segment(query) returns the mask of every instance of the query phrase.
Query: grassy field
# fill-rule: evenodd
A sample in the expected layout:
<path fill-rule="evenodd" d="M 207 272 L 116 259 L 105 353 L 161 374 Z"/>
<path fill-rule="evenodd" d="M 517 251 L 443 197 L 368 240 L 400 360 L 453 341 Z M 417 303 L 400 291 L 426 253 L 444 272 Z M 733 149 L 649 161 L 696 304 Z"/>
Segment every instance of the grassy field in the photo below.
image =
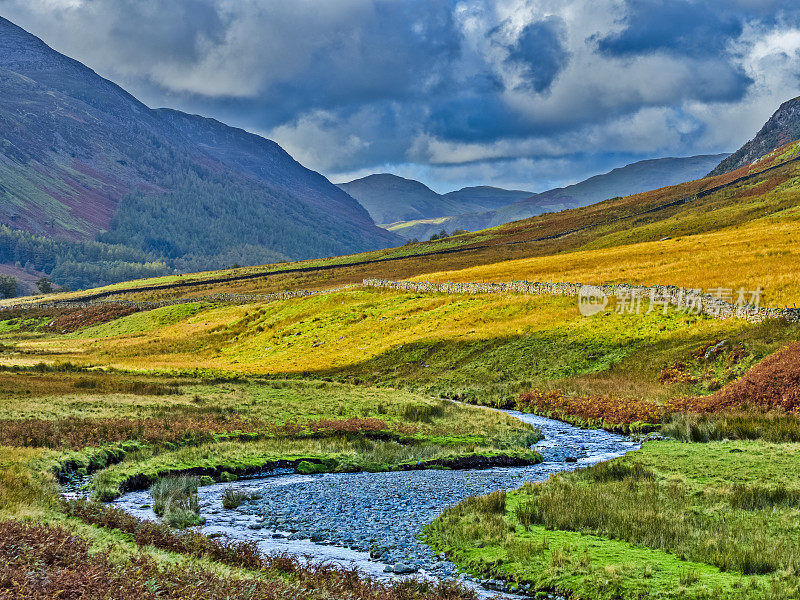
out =
<path fill-rule="evenodd" d="M 513 295 L 447 296 L 372 290 L 357 290 L 266 304 L 227 306 L 189 304 L 141 312 L 64 335 L 34 328 L 24 333 L 14 330 L 0 336 L 4 364 L 25 365 L 71 361 L 80 365 L 185 373 L 197 372 L 327 378 L 349 383 L 400 387 L 430 394 L 500 406 L 530 390 L 561 390 L 569 396 L 609 396 L 662 403 L 675 396 L 706 394 L 731 381 L 769 353 L 798 337 L 800 327 L 771 323 L 752 326 L 741 320 L 723 321 L 679 313 L 647 312 L 647 304 L 640 315 L 602 314 L 589 318 L 580 316 L 574 298 Z M 708 360 L 693 356 L 697 349 L 727 339 L 727 349 Z M 686 377 L 664 378 L 664 372 L 681 363 Z"/>
<path fill-rule="evenodd" d="M 61 463 L 74 462 L 77 469 L 104 469 L 105 462 L 122 460 L 99 473 L 92 483 L 99 497 L 115 497 L 121 483 L 139 475 L 154 481 L 159 473 L 206 467 L 217 475 L 220 471 L 243 472 L 284 460 L 325 462 L 326 470 L 386 470 L 427 461 L 446 461 L 457 457 L 506 455 L 535 460 L 535 455 L 526 450 L 536 439 L 536 431 L 514 419 L 482 409 L 396 390 L 368 388 L 323 381 L 214 381 L 196 379 L 140 377 L 122 374 L 85 371 L 74 373 L 47 374 L 10 372 L 0 374 L 0 443 L 7 447 L 36 447 L 62 451 Z"/>
<path fill-rule="evenodd" d="M 797 475 L 799 447 L 795 444 L 769 444 L 762 442 L 730 442 L 703 444 L 652 442 L 624 458 L 571 474 L 555 476 L 543 484 L 529 484 L 509 495 L 470 499 L 446 512 L 427 529 L 428 539 L 436 548 L 474 572 L 530 585 L 533 589 L 568 591 L 574 598 L 792 598 L 800 591 L 800 548 L 797 544 L 797 521 L 800 516 L 800 480 Z"/>

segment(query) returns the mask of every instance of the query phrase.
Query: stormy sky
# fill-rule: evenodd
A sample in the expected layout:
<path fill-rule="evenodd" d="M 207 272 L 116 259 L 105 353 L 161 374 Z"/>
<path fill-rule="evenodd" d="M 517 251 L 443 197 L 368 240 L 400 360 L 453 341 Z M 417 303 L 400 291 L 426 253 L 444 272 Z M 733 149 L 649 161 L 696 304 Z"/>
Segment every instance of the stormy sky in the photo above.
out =
<path fill-rule="evenodd" d="M 166 106 L 211 116 L 276 140 L 300 161 L 338 182 L 374 172 L 392 172 L 421 180 L 440 192 L 480 183 L 537 191 L 574 181 L 643 158 L 732 151 L 751 137 L 782 101 L 800 95 L 800 3 L 783 0 L 29 0 L 0 0 L 0 14 L 119 84 L 151 106 Z"/>

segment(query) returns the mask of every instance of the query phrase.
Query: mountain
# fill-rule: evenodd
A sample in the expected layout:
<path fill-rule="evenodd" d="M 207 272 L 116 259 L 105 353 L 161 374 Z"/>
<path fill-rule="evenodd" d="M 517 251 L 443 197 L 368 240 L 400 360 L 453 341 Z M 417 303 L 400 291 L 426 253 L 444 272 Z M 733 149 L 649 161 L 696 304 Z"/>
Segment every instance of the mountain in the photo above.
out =
<path fill-rule="evenodd" d="M 526 198 L 495 210 L 465 214 L 430 223 L 413 224 L 395 231 L 409 238 L 428 239 L 431 235 L 444 229 L 448 231 L 463 230 L 474 231 L 546 213 L 587 206 L 607 199 L 640 193 L 697 179 L 703 176 L 727 154 L 715 155 L 705 155 L 677 158 L 664 158 L 639 161 L 587 179 L 576 184 L 531 195 Z"/>
<path fill-rule="evenodd" d="M 511 190 L 490 186 L 475 186 L 464 188 L 444 194 L 446 198 L 457 201 L 465 205 L 472 205 L 477 206 L 486 211 L 498 209 L 502 207 L 525 199 L 532 195 L 530 191 L 515 190 Z"/>
<path fill-rule="evenodd" d="M 0 16 L 0 263 L 12 263 L 50 274 L 69 286 L 81 287 L 160 272 L 214 268 L 233 263 L 254 264 L 280 260 L 310 258 L 386 247 L 400 242 L 400 238 L 376 226 L 365 209 L 321 175 L 302 166 L 274 142 L 214 120 L 165 109 L 154 110 L 82 64 L 55 51 L 33 36 Z"/>
<path fill-rule="evenodd" d="M 432 219 L 478 211 L 491 210 L 530 196 L 530 192 L 512 191 L 488 186 L 470 187 L 440 195 L 418 181 L 391 174 L 386 173 L 370 175 L 338 186 L 354 198 L 365 208 L 377 223 L 385 224 L 426 219 Z"/>
<path fill-rule="evenodd" d="M 783 103 L 757 134 L 754 138 L 721 162 L 708 174 L 712 176 L 735 170 L 751 163 L 786 143 L 800 139 L 800 96 Z"/>

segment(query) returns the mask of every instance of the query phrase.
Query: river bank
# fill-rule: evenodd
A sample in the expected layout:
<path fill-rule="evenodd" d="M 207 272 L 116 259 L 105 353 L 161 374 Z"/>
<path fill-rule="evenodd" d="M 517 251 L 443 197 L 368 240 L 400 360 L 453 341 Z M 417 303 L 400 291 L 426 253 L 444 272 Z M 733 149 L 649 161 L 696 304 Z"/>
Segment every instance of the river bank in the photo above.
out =
<path fill-rule="evenodd" d="M 363 575 L 381 579 L 417 573 L 424 577 L 445 579 L 457 576 L 457 569 L 418 539 L 423 527 L 434 520 L 443 510 L 470 496 L 517 488 L 528 482 L 543 481 L 553 474 L 572 470 L 623 455 L 639 446 L 627 437 L 600 430 L 585 430 L 557 421 L 514 411 L 503 411 L 539 429 L 545 438 L 533 447 L 543 455 L 543 463 L 524 467 L 508 467 L 477 470 L 436 470 L 377 473 L 335 473 L 315 475 L 298 475 L 287 469 L 273 472 L 272 476 L 201 487 L 198 494 L 202 517 L 207 520 L 202 533 L 238 540 L 255 540 L 263 552 L 280 551 L 318 561 L 331 561 L 357 570 Z M 148 491 L 127 493 L 111 504 L 139 517 L 154 518 Z M 230 487 L 259 497 L 231 510 L 222 507 L 222 494 Z"/>

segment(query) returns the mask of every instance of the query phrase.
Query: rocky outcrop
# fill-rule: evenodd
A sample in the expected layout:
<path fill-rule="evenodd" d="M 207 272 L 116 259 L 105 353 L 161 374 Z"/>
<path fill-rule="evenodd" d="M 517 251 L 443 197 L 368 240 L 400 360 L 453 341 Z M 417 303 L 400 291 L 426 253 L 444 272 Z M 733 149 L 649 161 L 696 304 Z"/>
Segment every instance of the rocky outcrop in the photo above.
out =
<path fill-rule="evenodd" d="M 800 138 L 800 96 L 782 104 L 752 140 L 748 141 L 744 146 L 721 162 L 708 176 L 713 176 L 732 171 L 752 163 L 758 159 L 779 147 Z"/>

